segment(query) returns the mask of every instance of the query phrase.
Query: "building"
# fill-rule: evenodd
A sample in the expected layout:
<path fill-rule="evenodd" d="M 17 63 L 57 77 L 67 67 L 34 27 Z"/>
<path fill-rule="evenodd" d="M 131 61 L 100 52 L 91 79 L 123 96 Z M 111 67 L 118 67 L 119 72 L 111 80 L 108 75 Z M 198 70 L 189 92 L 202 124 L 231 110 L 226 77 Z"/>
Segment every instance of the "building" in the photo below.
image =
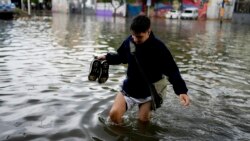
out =
<path fill-rule="evenodd" d="M 52 0 L 52 11 L 55 12 L 72 13 L 94 13 L 95 4 L 95 0 Z"/>
<path fill-rule="evenodd" d="M 232 19 L 233 23 L 237 23 L 250 24 L 250 1 L 248 0 L 236 0 L 233 16 L 234 17 Z"/>
<path fill-rule="evenodd" d="M 154 10 L 157 14 L 154 15 L 159 15 L 159 11 L 164 13 L 169 10 L 169 6 L 170 7 L 176 7 L 181 10 L 188 7 L 197 7 L 199 10 L 199 19 L 212 19 L 231 20 L 235 23 L 250 23 L 250 0 L 183 0 L 179 3 L 177 3 L 181 1 L 175 0 L 174 1 L 171 6 L 171 3 L 167 4 L 161 4 L 163 8 L 159 8 L 158 3 L 154 3 Z M 139 13 L 137 9 L 141 9 L 143 13 L 143 5 L 138 5 L 139 0 L 135 0 L 135 4 L 127 3 L 124 2 L 119 4 L 124 6 L 118 8 L 118 9 L 114 10 L 114 5 L 110 2 L 103 2 L 103 0 L 52 0 L 52 9 L 54 12 L 73 13 L 90 13 L 100 15 L 114 15 L 111 13 L 116 13 L 119 11 L 124 16 L 128 16 L 135 11 L 131 6 L 135 6 L 140 7 L 136 9 L 138 14 Z M 112 0 L 115 2 L 117 0 Z M 164 12 L 164 7 L 166 9 Z M 153 8 L 153 5 L 150 7 Z M 154 2 L 156 1 L 151 1 Z"/>
<path fill-rule="evenodd" d="M 226 20 L 232 19 L 235 3 L 235 0 L 210 0 L 208 1 L 207 18 L 210 19 L 219 19 L 221 15 L 222 17 L 222 19 L 228 19 Z"/>

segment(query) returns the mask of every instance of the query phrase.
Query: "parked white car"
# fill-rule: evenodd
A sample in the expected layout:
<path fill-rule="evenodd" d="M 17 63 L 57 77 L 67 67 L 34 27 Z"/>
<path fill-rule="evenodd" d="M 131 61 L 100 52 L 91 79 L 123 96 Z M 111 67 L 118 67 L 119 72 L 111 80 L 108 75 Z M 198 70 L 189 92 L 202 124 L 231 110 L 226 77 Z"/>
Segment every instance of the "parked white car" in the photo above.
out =
<path fill-rule="evenodd" d="M 181 14 L 181 12 L 177 10 L 171 10 L 167 12 L 165 16 L 166 18 L 173 19 L 179 19 Z"/>
<path fill-rule="evenodd" d="M 185 8 L 181 14 L 181 19 L 196 19 L 194 20 L 198 19 L 198 8 L 186 8 L 186 10 Z"/>

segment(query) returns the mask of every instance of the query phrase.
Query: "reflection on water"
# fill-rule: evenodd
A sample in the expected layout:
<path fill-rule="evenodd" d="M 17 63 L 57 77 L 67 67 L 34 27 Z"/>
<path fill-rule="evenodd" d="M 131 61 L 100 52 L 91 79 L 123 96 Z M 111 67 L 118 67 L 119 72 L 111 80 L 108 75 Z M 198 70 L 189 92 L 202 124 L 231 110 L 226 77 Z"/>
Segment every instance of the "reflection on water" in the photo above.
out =
<path fill-rule="evenodd" d="M 167 44 L 179 66 L 183 76 L 187 83 L 192 104 L 187 108 L 181 106 L 170 85 L 168 90 L 168 94 L 162 107 L 154 113 L 151 123 L 145 126 L 138 124 L 136 118 L 136 108 L 125 114 L 125 124 L 121 126 L 112 125 L 107 118 L 108 112 L 116 92 L 125 76 L 126 66 L 110 66 L 110 79 L 104 84 L 99 84 L 95 82 L 88 82 L 87 77 L 92 56 L 115 51 L 119 46 L 121 42 L 129 33 L 129 24 L 131 19 L 74 15 L 55 14 L 51 16 L 39 16 L 28 19 L 20 19 L 13 21 L 0 21 L 0 133 L 0 140 L 16 141 L 39 140 L 92 140 L 101 141 L 132 140 L 136 141 L 141 140 L 198 140 L 248 140 L 250 136 L 250 100 L 250 72 L 249 53 L 250 33 L 249 26 L 243 25 L 239 26 L 224 22 L 221 28 L 217 21 L 185 21 L 158 19 L 152 19 L 152 28 L 156 35 Z"/>

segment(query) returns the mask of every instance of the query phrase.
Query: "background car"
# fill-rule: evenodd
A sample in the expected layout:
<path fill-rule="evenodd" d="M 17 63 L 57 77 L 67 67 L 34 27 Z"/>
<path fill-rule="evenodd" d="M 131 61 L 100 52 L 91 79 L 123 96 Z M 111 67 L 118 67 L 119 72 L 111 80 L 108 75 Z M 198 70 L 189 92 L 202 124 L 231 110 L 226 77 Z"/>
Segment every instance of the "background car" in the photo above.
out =
<path fill-rule="evenodd" d="M 173 19 L 179 19 L 180 17 L 181 12 L 177 10 L 171 10 L 167 12 L 165 16 L 166 18 Z"/>
<path fill-rule="evenodd" d="M 0 0 L 0 11 L 1 13 L 14 12 L 14 11 L 16 7 L 14 3 L 11 3 L 11 0 Z"/>
<path fill-rule="evenodd" d="M 198 19 L 198 8 L 186 8 L 186 10 L 185 8 L 181 14 L 181 19 Z"/>
<path fill-rule="evenodd" d="M 10 0 L 0 0 L 0 19 L 11 19 L 15 16 L 13 16 L 15 12 L 16 8 L 15 4 L 13 2 L 12 4 Z"/>

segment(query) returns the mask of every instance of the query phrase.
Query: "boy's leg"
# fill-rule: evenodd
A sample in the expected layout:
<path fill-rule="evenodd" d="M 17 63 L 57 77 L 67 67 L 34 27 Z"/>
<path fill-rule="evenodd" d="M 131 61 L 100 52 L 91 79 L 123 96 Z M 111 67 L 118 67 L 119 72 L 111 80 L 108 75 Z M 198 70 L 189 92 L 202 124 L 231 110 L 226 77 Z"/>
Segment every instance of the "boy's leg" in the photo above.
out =
<path fill-rule="evenodd" d="M 150 121 L 151 111 L 151 101 L 144 103 L 139 106 L 139 120 L 142 122 L 146 122 Z"/>
<path fill-rule="evenodd" d="M 124 97 L 121 92 L 119 92 L 116 97 L 113 104 L 109 114 L 109 116 L 112 122 L 119 124 L 122 123 L 123 120 L 122 117 L 126 111 L 126 102 Z"/>

